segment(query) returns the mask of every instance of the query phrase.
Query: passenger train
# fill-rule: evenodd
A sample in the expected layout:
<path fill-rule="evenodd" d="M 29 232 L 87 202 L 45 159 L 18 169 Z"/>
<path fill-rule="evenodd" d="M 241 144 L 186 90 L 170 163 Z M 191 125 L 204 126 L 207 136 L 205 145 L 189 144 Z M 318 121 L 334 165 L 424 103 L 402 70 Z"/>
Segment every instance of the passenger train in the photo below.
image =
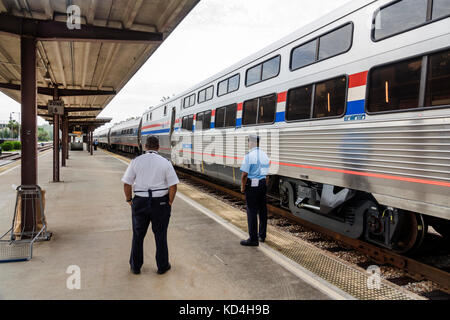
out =
<path fill-rule="evenodd" d="M 270 192 L 278 196 L 282 205 L 298 217 L 353 238 L 361 238 L 398 252 L 411 252 L 421 245 L 430 225 L 445 237 L 450 236 L 450 0 L 355 0 L 179 95 L 145 112 L 141 118 L 122 123 L 96 135 L 102 147 L 140 154 L 146 137 L 153 134 L 161 140 L 161 154 L 176 165 L 222 181 L 240 184 L 240 165 L 247 150 L 246 138 L 255 132 L 262 137 L 261 147 L 271 157 Z"/>

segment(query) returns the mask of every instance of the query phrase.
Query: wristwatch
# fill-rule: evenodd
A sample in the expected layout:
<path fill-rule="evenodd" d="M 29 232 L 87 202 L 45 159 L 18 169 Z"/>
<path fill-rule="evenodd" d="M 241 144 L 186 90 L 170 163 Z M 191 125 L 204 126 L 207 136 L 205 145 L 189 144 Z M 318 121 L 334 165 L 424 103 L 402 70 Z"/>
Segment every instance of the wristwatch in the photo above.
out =
<path fill-rule="evenodd" d="M 132 202 L 132 199 L 129 199 L 126 201 L 127 203 Z"/>

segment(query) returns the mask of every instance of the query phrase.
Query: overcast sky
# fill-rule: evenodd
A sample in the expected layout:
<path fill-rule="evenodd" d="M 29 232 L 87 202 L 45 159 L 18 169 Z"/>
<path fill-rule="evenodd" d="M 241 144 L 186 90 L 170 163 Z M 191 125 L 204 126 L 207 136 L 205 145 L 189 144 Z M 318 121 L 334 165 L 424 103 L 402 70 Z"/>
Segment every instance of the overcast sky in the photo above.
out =
<path fill-rule="evenodd" d="M 313 1 L 301 0 L 201 0 L 201 1 L 122 90 L 99 116 L 102 117 L 112 117 L 115 123 L 134 116 L 140 116 L 149 107 L 159 104 L 162 97 L 180 93 L 261 49 L 348 2 L 348 0 L 317 0 Z M 9 119 L 10 112 L 20 112 L 20 105 L 0 92 L 0 121 Z M 40 117 L 39 124 L 45 123 Z M 17 120 L 18 114 L 12 115 Z"/>

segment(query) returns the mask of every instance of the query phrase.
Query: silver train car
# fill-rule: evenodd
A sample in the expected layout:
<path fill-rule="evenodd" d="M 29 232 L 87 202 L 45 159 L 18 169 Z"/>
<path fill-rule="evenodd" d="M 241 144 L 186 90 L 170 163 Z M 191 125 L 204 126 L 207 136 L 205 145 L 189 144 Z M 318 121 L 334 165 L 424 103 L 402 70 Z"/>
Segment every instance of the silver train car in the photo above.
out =
<path fill-rule="evenodd" d="M 141 118 L 135 118 L 121 123 L 112 127 L 109 134 L 109 149 L 113 151 L 120 151 L 130 153 L 138 153 L 142 150 L 140 140 Z"/>
<path fill-rule="evenodd" d="M 301 218 L 353 238 L 361 238 L 398 252 L 413 251 L 421 245 L 430 225 L 445 237 L 450 236 L 450 0 L 355 0 L 350 3 L 183 93 L 144 113 L 141 128 L 142 139 L 149 135 L 159 136 L 162 142 L 161 153 L 177 165 L 230 183 L 239 184 L 239 168 L 247 149 L 246 137 L 257 132 L 262 138 L 261 146 L 271 158 L 270 192 L 279 196 L 282 205 Z"/>
<path fill-rule="evenodd" d="M 94 140 L 97 140 L 99 144 L 100 147 L 105 149 L 108 148 L 109 144 L 109 136 L 111 128 L 107 128 L 109 129 L 104 129 L 99 131 L 94 134 Z"/>

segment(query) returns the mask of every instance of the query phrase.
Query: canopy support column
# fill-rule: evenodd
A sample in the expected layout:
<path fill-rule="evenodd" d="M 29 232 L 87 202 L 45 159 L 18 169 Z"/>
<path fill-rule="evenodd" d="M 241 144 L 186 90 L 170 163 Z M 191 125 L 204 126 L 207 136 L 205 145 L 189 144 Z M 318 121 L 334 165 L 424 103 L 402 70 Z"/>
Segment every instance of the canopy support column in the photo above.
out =
<path fill-rule="evenodd" d="M 60 182 L 60 168 L 59 163 L 60 159 L 60 151 L 59 153 L 60 147 L 60 139 L 59 135 L 60 127 L 60 116 L 54 113 L 53 118 L 53 182 Z M 58 95 L 58 89 L 54 88 L 53 100 L 58 100 L 59 96 Z"/>
<path fill-rule="evenodd" d="M 36 65 L 36 49 L 37 41 L 33 38 L 22 37 L 21 42 L 21 124 L 22 122 L 21 131 L 22 150 L 21 185 L 37 185 L 37 98 Z"/>
<path fill-rule="evenodd" d="M 37 42 L 35 38 L 29 37 L 21 37 L 20 43 L 21 57 L 21 134 L 22 147 L 21 185 L 37 185 L 38 176 L 37 127 L 37 91 L 36 68 L 36 58 Z M 33 231 L 33 222 L 35 215 L 35 206 L 30 203 L 22 203 L 23 207 L 27 208 L 21 212 L 21 221 L 24 221 L 24 231 L 29 232 Z"/>
<path fill-rule="evenodd" d="M 61 156 L 62 162 L 62 167 L 66 167 L 66 162 L 68 154 L 68 118 L 65 116 L 63 116 L 62 119 L 62 158 Z"/>
<path fill-rule="evenodd" d="M 90 140 L 90 154 L 93 155 L 93 129 L 91 128 L 89 128 Z"/>

